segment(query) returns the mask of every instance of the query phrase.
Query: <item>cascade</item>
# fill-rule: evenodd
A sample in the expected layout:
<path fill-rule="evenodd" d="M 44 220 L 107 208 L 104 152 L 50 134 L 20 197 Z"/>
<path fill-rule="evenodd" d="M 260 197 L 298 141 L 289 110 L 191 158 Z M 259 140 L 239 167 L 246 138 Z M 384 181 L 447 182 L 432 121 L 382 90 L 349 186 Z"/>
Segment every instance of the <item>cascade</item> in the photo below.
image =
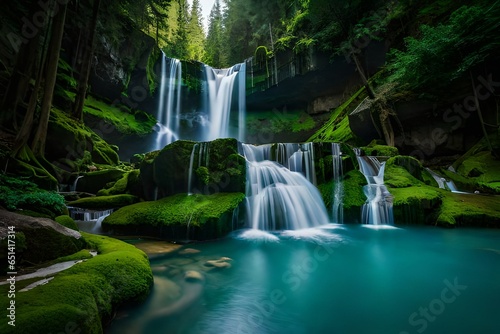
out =
<path fill-rule="evenodd" d="M 204 167 L 208 168 L 209 164 L 209 146 L 210 142 L 199 142 L 201 143 L 196 143 L 193 147 L 190 157 L 190 162 L 188 172 L 188 183 L 187 192 L 190 196 L 193 192 L 193 185 L 192 183 L 194 174 L 199 167 Z M 197 159 L 194 159 L 197 153 Z"/>
<path fill-rule="evenodd" d="M 268 160 L 270 145 L 255 146 L 243 144 L 244 155 L 247 160 L 247 185 L 246 189 L 247 201 L 247 217 L 253 230 L 264 230 L 268 231 L 281 230 L 294 230 L 313 227 L 328 223 L 328 216 L 320 194 L 316 187 L 304 177 L 301 173 L 292 171 L 277 162 Z"/>
<path fill-rule="evenodd" d="M 368 184 L 362 188 L 367 198 L 367 202 L 363 205 L 362 212 L 362 223 L 375 225 L 388 224 L 393 224 L 392 196 L 384 185 L 384 176 L 385 162 L 381 164 L 376 157 L 370 156 L 364 156 L 360 155 L 360 151 L 356 150 L 357 159 L 359 163 L 361 173 L 365 176 Z"/>
<path fill-rule="evenodd" d="M 173 59 L 169 58 L 170 63 L 167 67 L 167 57 L 162 52 L 162 58 L 160 90 L 159 94 L 160 98 L 156 117 L 158 121 L 155 130 L 157 133 L 156 144 L 155 149 L 161 149 L 166 145 L 178 139 L 180 103 L 181 101 L 182 75 L 182 63 L 177 59 Z"/>
<path fill-rule="evenodd" d="M 208 104 L 210 124 L 208 133 L 205 140 L 213 140 L 219 138 L 234 137 L 243 142 L 244 138 L 245 116 L 246 102 L 245 79 L 246 63 L 241 63 L 227 69 L 214 69 L 206 64 L 205 69 L 208 87 L 207 91 L 208 97 Z M 239 73 L 240 74 L 237 82 L 238 90 L 238 132 L 230 131 L 230 121 L 232 105 L 232 99 L 234 92 L 234 86 Z"/>
<path fill-rule="evenodd" d="M 79 175 L 75 180 L 71 186 L 70 185 L 70 190 L 71 192 L 75 192 L 76 191 L 78 182 L 80 178 L 84 178 L 83 177 L 82 175 Z"/>
<path fill-rule="evenodd" d="M 344 192 L 342 179 L 343 175 L 341 151 L 339 143 L 332 143 L 332 158 L 333 172 L 334 190 L 333 197 L 332 214 L 333 222 L 339 224 L 343 224 L 343 198 Z"/>
<path fill-rule="evenodd" d="M 447 180 L 439 175 L 435 172 L 428 168 L 425 169 L 431 174 L 438 184 L 439 188 L 442 189 L 446 189 L 452 192 L 459 192 L 455 184 L 452 180 L 447 181 Z"/>
<path fill-rule="evenodd" d="M 103 219 L 107 216 L 113 212 L 113 209 L 99 211 L 95 210 L 91 210 L 74 207 L 68 207 L 70 217 L 76 221 L 98 221 L 102 216 L 102 220 Z"/>

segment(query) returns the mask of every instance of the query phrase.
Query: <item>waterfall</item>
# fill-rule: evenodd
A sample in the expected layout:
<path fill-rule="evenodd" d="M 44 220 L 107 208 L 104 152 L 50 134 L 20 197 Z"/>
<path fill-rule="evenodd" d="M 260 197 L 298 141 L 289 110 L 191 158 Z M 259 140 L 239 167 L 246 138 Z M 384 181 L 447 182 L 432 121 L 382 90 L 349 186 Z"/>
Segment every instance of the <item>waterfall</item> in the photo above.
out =
<path fill-rule="evenodd" d="M 274 161 L 267 160 L 269 155 L 269 145 L 257 146 L 243 144 L 244 155 L 247 160 L 247 185 L 246 189 L 247 201 L 247 217 L 252 229 L 269 231 L 280 230 L 294 230 L 313 227 L 328 223 L 328 216 L 320 194 L 316 187 L 299 172 L 294 172 Z"/>
<path fill-rule="evenodd" d="M 388 224 L 394 224 L 392 205 L 392 196 L 384 185 L 384 175 L 385 163 L 380 163 L 376 157 L 370 156 L 362 156 L 357 150 L 357 159 L 360 166 L 360 170 L 365 177 L 368 183 L 363 189 L 368 201 L 363 205 L 362 212 L 362 223 L 375 225 Z"/>
<path fill-rule="evenodd" d="M 155 130 L 157 133 L 156 144 L 155 149 L 161 149 L 166 145 L 178 139 L 179 123 L 179 117 L 181 97 L 182 83 L 182 63 L 177 59 L 168 58 L 170 63 L 167 67 L 167 57 L 162 52 L 161 78 L 159 96 L 160 98 L 156 117 L 158 121 Z"/>
<path fill-rule="evenodd" d="M 455 184 L 452 180 L 447 181 L 447 180 L 435 172 L 428 168 L 425 169 L 431 174 L 438 184 L 439 188 L 442 189 L 446 189 L 452 192 L 459 192 Z"/>
<path fill-rule="evenodd" d="M 77 177 L 70 188 L 71 193 L 72 192 L 75 192 L 76 191 L 78 182 L 80 178 L 84 178 L 83 177 L 82 175 L 78 176 Z"/>
<path fill-rule="evenodd" d="M 208 87 L 207 91 L 208 95 L 208 101 L 210 125 L 206 140 L 213 140 L 219 138 L 224 138 L 231 137 L 230 129 L 230 120 L 232 103 L 232 99 L 234 92 L 234 86 L 239 73 L 239 80 L 237 81 L 238 89 L 238 133 L 233 135 L 243 142 L 245 119 L 246 104 L 245 95 L 246 97 L 245 85 L 246 75 L 245 77 L 246 66 L 244 62 L 227 69 L 215 69 L 209 66 L 205 66 L 205 69 Z"/>
<path fill-rule="evenodd" d="M 339 143 L 332 143 L 332 154 L 333 176 L 334 187 L 333 194 L 332 217 L 334 223 L 341 224 L 343 223 L 343 198 L 344 192 L 342 179 L 343 175 L 342 162 L 342 154 Z"/>
<path fill-rule="evenodd" d="M 201 143 L 196 143 L 193 147 L 190 158 L 190 162 L 188 172 L 188 184 L 187 191 L 188 195 L 193 194 L 193 180 L 194 174 L 199 167 L 207 167 L 208 169 L 209 163 L 209 148 L 210 142 L 199 142 Z M 195 159 L 196 154 L 198 155 L 198 159 Z"/>
<path fill-rule="evenodd" d="M 74 207 L 68 207 L 68 209 L 70 217 L 76 221 L 98 221 L 102 216 L 102 220 L 103 219 L 107 216 L 113 212 L 113 209 L 104 210 L 98 211 L 100 210 L 93 210 L 85 209 Z"/>

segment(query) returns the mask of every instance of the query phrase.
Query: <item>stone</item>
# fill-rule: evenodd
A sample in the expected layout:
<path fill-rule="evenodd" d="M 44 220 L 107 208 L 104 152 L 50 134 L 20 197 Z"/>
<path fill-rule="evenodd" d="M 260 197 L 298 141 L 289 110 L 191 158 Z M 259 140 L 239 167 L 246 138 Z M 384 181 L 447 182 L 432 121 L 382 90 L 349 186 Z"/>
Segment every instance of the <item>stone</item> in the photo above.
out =
<path fill-rule="evenodd" d="M 205 263 L 205 266 L 219 268 L 230 268 L 231 266 L 231 264 L 227 261 L 232 261 L 232 259 L 227 257 L 222 257 L 217 260 L 210 260 Z"/>
<path fill-rule="evenodd" d="M 38 218 L 26 216 L 7 211 L 0 210 L 0 243 L 5 243 L 7 236 L 9 227 L 13 227 L 16 233 L 22 232 L 25 237 L 26 248 L 22 252 L 22 260 L 36 264 L 48 261 L 78 252 L 84 245 L 84 241 L 80 233 L 74 230 L 67 228 L 48 218 Z M 0 259 L 7 255 L 0 250 Z M 6 250 L 6 246 L 1 248 Z"/>
<path fill-rule="evenodd" d="M 184 249 L 180 251 L 179 252 L 180 255 L 188 255 L 200 253 L 202 251 L 195 249 L 191 248 L 188 248 Z"/>
<path fill-rule="evenodd" d="M 184 277 L 185 281 L 190 282 L 204 282 L 205 278 L 202 273 L 193 270 L 191 271 L 186 271 Z"/>

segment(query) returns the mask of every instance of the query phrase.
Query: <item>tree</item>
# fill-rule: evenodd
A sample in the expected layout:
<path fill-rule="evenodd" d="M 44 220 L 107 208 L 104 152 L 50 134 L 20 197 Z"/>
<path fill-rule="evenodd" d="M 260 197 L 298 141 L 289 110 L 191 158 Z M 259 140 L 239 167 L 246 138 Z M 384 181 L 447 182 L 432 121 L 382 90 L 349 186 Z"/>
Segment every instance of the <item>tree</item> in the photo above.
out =
<path fill-rule="evenodd" d="M 92 58 L 94 51 L 95 38 L 97 29 L 97 21 L 101 0 L 94 0 L 91 20 L 87 29 L 82 28 L 83 32 L 86 36 L 84 38 L 83 48 L 81 52 L 82 56 L 80 75 L 77 86 L 77 93 L 75 98 L 73 110 L 72 114 L 74 118 L 83 121 L 83 108 L 86 97 L 88 86 L 88 82 L 91 70 Z"/>
<path fill-rule="evenodd" d="M 200 4 L 199 0 L 193 0 L 191 11 L 187 28 L 188 41 L 187 50 L 187 55 L 188 59 L 201 61 L 204 57 L 204 53 L 205 35 L 202 20 L 202 16 Z"/>
<path fill-rule="evenodd" d="M 50 111 L 52 107 L 52 98 L 53 98 L 59 60 L 64 29 L 66 14 L 67 4 L 65 4 L 60 7 L 59 11 L 55 16 L 53 21 L 52 34 L 49 46 L 49 54 L 47 58 L 47 64 L 45 76 L 45 81 L 39 121 L 37 130 L 34 137 L 32 145 L 32 150 L 35 156 L 43 156 L 44 155 Z"/>
<path fill-rule="evenodd" d="M 216 0 L 209 17 L 209 24 L 207 37 L 206 42 L 206 50 L 205 55 L 204 62 L 209 65 L 218 68 L 222 68 L 228 66 L 225 58 L 223 41 L 224 39 L 224 35 L 223 19 L 222 12 L 219 0 Z"/>

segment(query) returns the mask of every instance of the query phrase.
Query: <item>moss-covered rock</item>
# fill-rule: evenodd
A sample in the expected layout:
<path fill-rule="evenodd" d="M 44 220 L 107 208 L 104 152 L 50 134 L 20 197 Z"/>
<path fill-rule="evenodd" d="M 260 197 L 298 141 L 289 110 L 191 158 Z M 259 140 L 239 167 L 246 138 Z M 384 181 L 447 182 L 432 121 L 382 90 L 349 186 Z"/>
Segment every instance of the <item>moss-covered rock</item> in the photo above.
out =
<path fill-rule="evenodd" d="M 385 169 L 384 180 L 386 184 L 393 188 L 401 188 L 419 184 L 422 183 L 433 186 L 438 186 L 434 179 L 426 169 L 424 169 L 420 162 L 415 158 L 407 156 L 396 156 L 387 160 Z"/>
<path fill-rule="evenodd" d="M 0 239 L 5 239 L 7 235 L 7 230 L 8 226 L 14 226 L 16 232 L 23 232 L 26 242 L 26 248 L 22 253 L 22 258 L 19 256 L 17 264 L 20 265 L 25 261 L 31 264 L 36 264 L 55 259 L 56 258 L 74 253 L 80 250 L 84 243 L 79 233 L 63 226 L 50 219 L 30 217 L 2 210 L 0 210 Z M 0 251 L 5 253 L 0 255 L 2 259 L 2 263 L 8 263 L 3 259 L 6 255 L 6 248 L 2 247 Z"/>
<path fill-rule="evenodd" d="M 85 239 L 89 247 L 98 251 L 99 255 L 76 265 L 65 271 L 59 273 L 49 283 L 28 291 L 16 294 L 16 328 L 22 328 L 22 332 L 27 334 L 44 332 L 49 333 L 69 332 L 74 333 L 103 333 L 103 325 L 111 319 L 113 310 L 122 303 L 144 300 L 148 293 L 153 282 L 153 278 L 147 257 L 142 251 L 129 244 L 107 237 L 84 234 Z M 0 326 L 1 333 L 13 333 L 14 327 L 8 326 L 6 321 L 1 321 Z M 0 290 L 3 295 L 7 294 L 8 285 L 0 286 Z M 15 286 L 20 288 L 29 282 L 19 281 Z M 6 309 L 8 300 L 4 298 L 1 303 L 2 308 Z"/>
<path fill-rule="evenodd" d="M 439 208 L 436 224 L 443 226 L 462 226 L 485 227 L 500 227 L 500 199 L 496 196 L 489 196 L 469 194 L 464 194 L 441 191 L 443 198 L 443 205 Z"/>
<path fill-rule="evenodd" d="M 54 220 L 58 223 L 66 227 L 76 231 L 79 231 L 79 229 L 76 223 L 70 216 L 66 215 L 63 215 L 56 217 Z"/>
<path fill-rule="evenodd" d="M 367 184 L 366 179 L 360 171 L 356 170 L 352 170 L 345 174 L 343 187 L 344 189 L 343 203 L 344 209 L 344 223 L 361 223 L 361 209 L 363 205 L 366 201 L 366 197 L 363 191 L 363 186 Z"/>
<path fill-rule="evenodd" d="M 122 178 L 126 172 L 120 169 L 112 168 L 114 169 L 108 169 L 86 173 L 78 181 L 76 190 L 79 191 L 95 194 L 100 190 L 106 187 L 108 184 L 113 183 Z"/>
<path fill-rule="evenodd" d="M 393 196 L 393 205 L 394 219 L 397 224 L 436 224 L 437 213 L 443 200 L 443 192 L 438 189 L 424 185 L 415 185 L 402 188 L 390 188 L 390 191 Z"/>
<path fill-rule="evenodd" d="M 199 240 L 212 239 L 224 236 L 233 229 L 232 223 L 233 211 L 238 207 L 245 197 L 243 193 L 218 193 L 211 195 L 192 195 L 178 194 L 155 201 L 138 203 L 119 209 L 103 220 L 102 226 L 105 231 L 111 230 L 115 233 L 158 236 L 171 239 L 192 239 Z"/>
<path fill-rule="evenodd" d="M 73 119 L 67 114 L 57 108 L 53 108 L 50 115 L 49 126 L 48 131 L 51 135 L 47 137 L 46 147 L 51 148 L 46 151 L 47 159 L 63 169 L 70 171 L 76 171 L 71 169 L 75 167 L 67 164 L 68 161 L 75 161 L 83 158 L 85 152 L 90 152 L 93 162 L 102 164 L 113 165 L 118 164 L 119 159 L 116 150 L 118 149 L 108 144 L 93 131 L 89 128 L 81 123 Z"/>
<path fill-rule="evenodd" d="M 138 196 L 142 195 L 142 187 L 140 183 L 140 170 L 133 170 L 128 172 L 127 172 L 119 179 L 115 182 L 111 188 L 107 189 L 102 189 L 97 192 L 97 196 L 105 196 L 121 194 L 132 194 Z"/>
<path fill-rule="evenodd" d="M 366 155 L 371 156 L 379 156 L 392 157 L 398 155 L 399 153 L 398 149 L 395 147 L 384 145 L 379 144 L 376 140 L 373 140 L 368 146 L 362 147 L 362 149 L 365 153 Z"/>
<path fill-rule="evenodd" d="M 171 196 L 175 194 L 191 192 L 205 194 L 211 194 L 219 192 L 244 192 L 246 179 L 246 161 L 238 152 L 238 142 L 234 139 L 229 138 L 225 139 L 219 139 L 209 142 L 197 143 L 189 141 L 177 141 L 165 147 L 152 162 L 146 157 L 141 164 L 141 181 L 143 185 L 145 198 L 149 200 Z M 193 148 L 197 159 L 193 160 L 192 176 L 189 169 Z M 188 184 L 191 177 L 191 189 L 188 189 Z"/>
<path fill-rule="evenodd" d="M 140 200 L 135 196 L 127 194 L 121 194 L 119 195 L 101 196 L 81 198 L 75 201 L 69 202 L 68 206 L 94 210 L 105 209 L 118 208 L 130 205 L 138 202 Z"/>

